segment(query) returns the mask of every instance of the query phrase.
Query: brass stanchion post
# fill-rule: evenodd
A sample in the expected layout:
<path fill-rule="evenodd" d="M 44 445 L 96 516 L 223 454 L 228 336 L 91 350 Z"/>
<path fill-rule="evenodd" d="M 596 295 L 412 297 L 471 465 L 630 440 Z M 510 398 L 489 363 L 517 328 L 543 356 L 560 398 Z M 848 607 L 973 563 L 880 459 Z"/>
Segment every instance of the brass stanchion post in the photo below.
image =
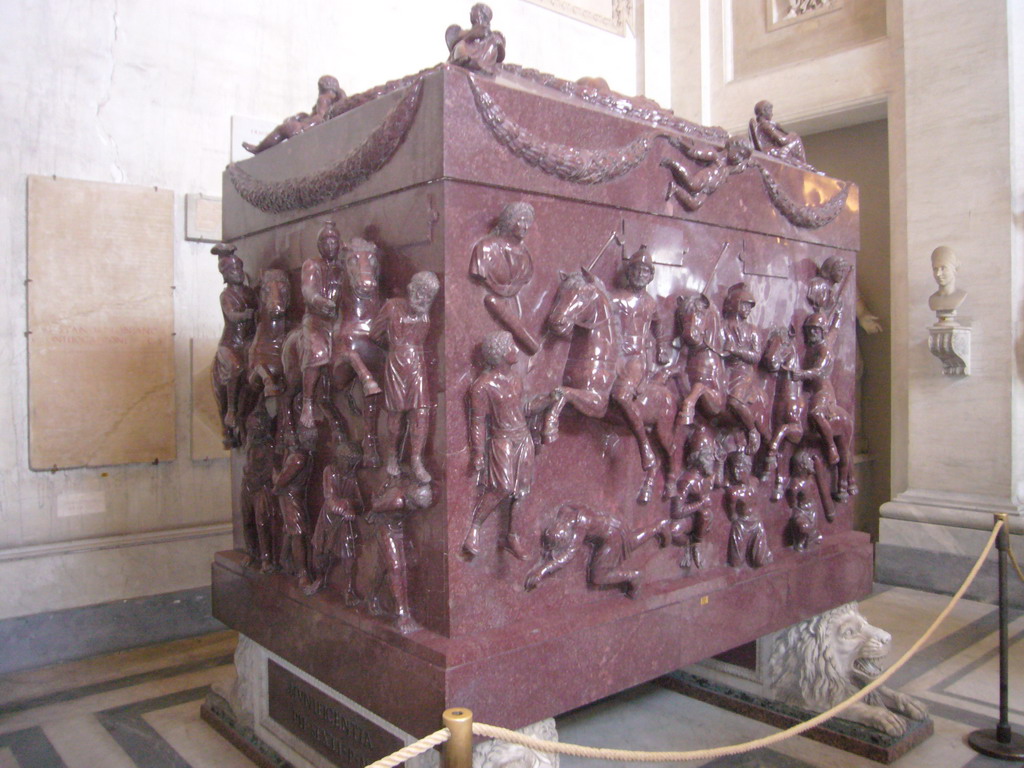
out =
<path fill-rule="evenodd" d="M 464 708 L 451 708 L 444 711 L 442 717 L 444 726 L 449 729 L 451 736 L 444 746 L 443 755 L 444 768 L 472 768 L 472 724 L 473 720 L 471 710 Z"/>
<path fill-rule="evenodd" d="M 1012 732 L 1008 717 L 1008 676 L 1009 672 L 1008 657 L 1008 605 L 1007 562 L 1009 550 L 1009 532 L 1008 515 L 1004 513 L 994 515 L 997 520 L 1002 520 L 1002 525 L 997 538 L 998 560 L 999 641 L 999 692 L 1000 696 L 999 721 L 995 729 L 987 729 L 975 730 L 968 735 L 968 743 L 977 752 L 996 759 L 1017 760 L 1024 758 L 1024 738 Z"/>

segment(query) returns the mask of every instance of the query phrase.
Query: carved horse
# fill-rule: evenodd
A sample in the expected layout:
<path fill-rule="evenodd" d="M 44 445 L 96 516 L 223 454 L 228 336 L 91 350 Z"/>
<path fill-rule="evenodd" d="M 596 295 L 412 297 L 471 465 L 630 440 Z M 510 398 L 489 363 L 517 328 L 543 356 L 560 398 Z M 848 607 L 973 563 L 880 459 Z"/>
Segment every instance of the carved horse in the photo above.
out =
<path fill-rule="evenodd" d="M 796 330 L 791 326 L 787 329 L 778 326 L 770 332 L 762 358 L 763 367 L 776 374 L 777 381 L 773 412 L 773 434 L 768 444 L 767 463 L 761 479 L 765 480 L 771 471 L 776 472 L 771 499 L 776 502 L 782 498 L 788 479 L 785 469 L 787 462 L 780 460 L 780 453 L 788 443 L 795 449 L 803 438 L 807 404 L 803 391 L 802 382 L 794 377 L 793 369 L 799 366 L 795 342 Z"/>
<path fill-rule="evenodd" d="M 287 273 L 279 269 L 269 269 L 264 272 L 260 282 L 259 305 L 255 334 L 248 352 L 248 380 L 250 389 L 258 395 L 260 400 L 270 397 L 276 397 L 284 392 L 285 382 L 282 358 L 282 350 L 290 325 L 287 314 L 291 301 L 291 286 Z"/>
<path fill-rule="evenodd" d="M 559 416 L 566 405 L 572 405 L 581 413 L 591 418 L 604 419 L 608 416 L 611 392 L 616 380 L 620 354 L 620 329 L 618 315 L 603 283 L 587 269 L 563 275 L 553 307 L 547 319 L 548 326 L 557 337 L 571 337 L 576 328 L 584 329 L 582 349 L 571 347 L 563 375 L 563 385 L 552 391 L 542 433 L 544 440 L 549 443 L 557 439 Z M 645 430 L 636 436 L 641 457 L 652 452 L 646 429 L 653 427 L 655 436 L 672 465 L 673 423 L 677 400 L 665 382 L 662 374 L 637 387 L 636 407 Z M 645 478 L 637 498 L 642 504 L 650 500 L 658 468 L 655 464 L 645 469 Z"/>
<path fill-rule="evenodd" d="M 379 291 L 380 271 L 380 252 L 375 244 L 355 237 L 343 247 L 341 258 L 343 276 L 338 315 L 332 329 L 332 351 L 325 377 L 321 377 L 318 402 L 338 436 L 355 434 L 357 427 L 334 403 L 333 393 L 347 389 L 356 378 L 360 380 L 365 398 L 363 432 L 364 465 L 377 467 L 380 461 L 377 449 L 377 416 L 379 412 L 378 395 L 381 390 L 369 366 L 379 370 L 382 357 L 381 351 L 369 339 L 369 325 L 381 304 Z M 282 353 L 285 382 L 286 402 L 292 403 L 302 387 L 301 355 L 302 329 L 298 327 L 290 331 L 284 343 Z"/>
<path fill-rule="evenodd" d="M 333 333 L 333 343 L 330 367 L 331 381 L 336 390 L 348 389 L 357 377 L 361 383 L 364 395 L 363 416 L 365 435 L 363 440 L 364 466 L 375 467 L 380 465 L 377 443 L 377 426 L 381 388 L 372 372 L 382 373 L 385 356 L 380 348 L 369 339 L 370 323 L 381 308 L 380 286 L 381 252 L 373 242 L 354 237 L 343 250 L 342 261 L 344 277 L 340 311 Z M 353 434 L 353 424 L 347 423 L 348 434 Z"/>

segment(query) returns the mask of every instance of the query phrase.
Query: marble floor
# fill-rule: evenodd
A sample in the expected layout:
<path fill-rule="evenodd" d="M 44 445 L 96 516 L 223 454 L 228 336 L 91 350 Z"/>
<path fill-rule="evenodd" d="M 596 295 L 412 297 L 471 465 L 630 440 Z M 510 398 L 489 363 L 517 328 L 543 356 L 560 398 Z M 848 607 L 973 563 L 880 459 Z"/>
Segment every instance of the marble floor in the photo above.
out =
<path fill-rule="evenodd" d="M 211 684 L 230 682 L 235 635 L 229 631 L 0 677 L 0 768 L 135 768 L 248 768 L 252 764 L 199 719 L 199 706 Z M 1015 764 L 978 756 L 965 745 L 965 735 L 974 728 L 994 726 L 997 710 L 997 620 L 994 606 L 966 601 L 961 603 L 930 643 L 896 676 L 896 685 L 928 702 L 935 724 L 935 736 L 893 764 L 899 768 L 985 768 Z M 773 732 L 773 728 L 692 700 L 655 685 L 643 685 L 559 718 L 561 740 L 594 746 L 660 750 L 693 749 L 741 742 Z M 881 587 L 861 605 L 865 617 L 894 634 L 894 656 L 912 644 L 946 603 L 947 598 L 906 589 Z M 770 749 L 704 763 L 717 768 L 863 768 L 877 764 L 798 736 Z M 1013 612 L 1011 626 L 1011 718 L 1016 734 L 1024 731 L 1024 613 Z M 611 763 L 563 757 L 562 768 L 607 765 Z"/>

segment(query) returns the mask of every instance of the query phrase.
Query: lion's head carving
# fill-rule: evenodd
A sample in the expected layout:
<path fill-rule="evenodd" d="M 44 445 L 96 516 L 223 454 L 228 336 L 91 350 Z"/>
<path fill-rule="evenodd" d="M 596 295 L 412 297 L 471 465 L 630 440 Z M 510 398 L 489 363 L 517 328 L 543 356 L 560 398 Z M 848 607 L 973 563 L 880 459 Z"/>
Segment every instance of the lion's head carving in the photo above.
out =
<path fill-rule="evenodd" d="M 769 662 L 769 679 L 776 696 L 784 701 L 813 709 L 824 710 L 845 699 L 881 672 L 875 663 L 887 654 L 892 640 L 889 634 L 871 625 L 861 614 L 856 604 L 850 603 L 833 609 L 787 629 L 778 638 Z"/>
<path fill-rule="evenodd" d="M 768 679 L 776 697 L 781 701 L 817 711 L 824 711 L 846 699 L 881 673 L 878 662 L 887 655 L 891 644 L 890 634 L 872 625 L 863 617 L 856 603 L 848 603 L 793 626 L 781 633 L 772 651 L 768 666 Z M 840 715 L 896 735 L 903 732 L 906 724 L 887 710 L 893 710 L 913 719 L 922 719 L 927 716 L 923 706 L 908 696 L 880 686 L 859 705 L 855 705 Z"/>

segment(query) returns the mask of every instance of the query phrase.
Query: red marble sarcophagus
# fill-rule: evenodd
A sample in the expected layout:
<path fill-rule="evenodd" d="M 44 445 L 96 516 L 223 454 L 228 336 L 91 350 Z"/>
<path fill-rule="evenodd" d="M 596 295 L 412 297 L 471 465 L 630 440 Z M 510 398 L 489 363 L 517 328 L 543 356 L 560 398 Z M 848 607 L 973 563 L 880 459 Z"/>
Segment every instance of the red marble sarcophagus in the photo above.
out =
<path fill-rule="evenodd" d="M 571 709 L 731 648 L 869 592 L 873 554 L 867 536 L 851 529 L 855 282 L 851 272 L 858 241 L 858 189 L 807 167 L 797 137 L 751 125 L 758 149 L 634 99 L 491 61 L 477 67 L 471 55 L 355 97 L 327 99 L 321 107 L 331 119 L 226 170 L 222 266 L 240 257 L 252 287 L 228 280 L 224 312 L 231 325 L 218 356 L 227 439 L 234 443 L 236 550 L 218 554 L 213 569 L 215 616 L 316 678 L 414 735 L 433 731 L 445 706 L 469 706 L 478 720 L 514 728 Z"/>

